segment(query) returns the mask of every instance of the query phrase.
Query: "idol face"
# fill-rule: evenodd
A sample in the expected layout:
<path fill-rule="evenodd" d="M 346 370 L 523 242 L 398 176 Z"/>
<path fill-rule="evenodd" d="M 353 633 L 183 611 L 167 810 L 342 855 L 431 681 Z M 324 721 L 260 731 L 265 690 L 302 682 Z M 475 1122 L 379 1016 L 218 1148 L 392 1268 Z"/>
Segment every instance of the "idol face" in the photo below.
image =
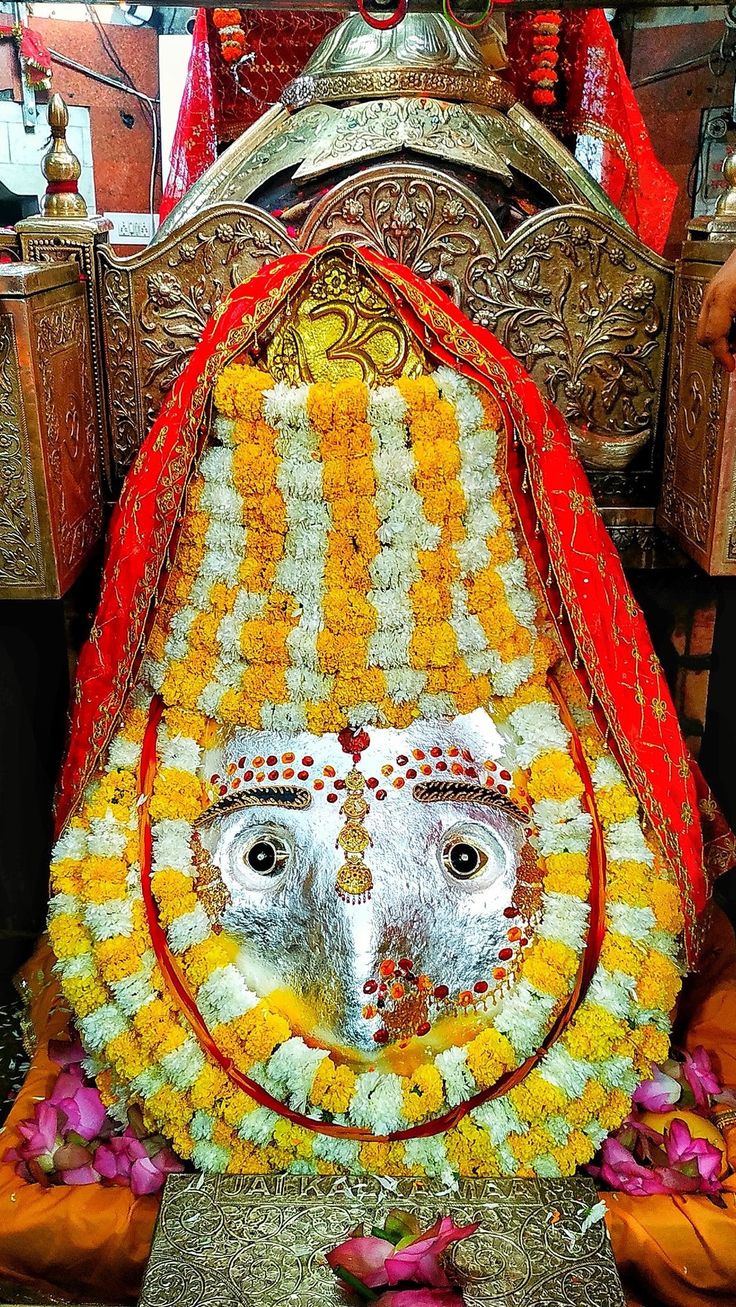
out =
<path fill-rule="evenodd" d="M 486 712 L 448 722 L 417 723 L 405 731 L 371 730 L 360 756 L 345 751 L 337 737 L 243 732 L 206 756 L 207 774 L 222 783 L 222 792 L 197 824 L 197 836 L 225 890 L 219 925 L 236 950 L 236 962 L 250 988 L 289 1015 L 294 1029 L 365 1062 L 418 1034 L 432 1042 L 433 1032 L 450 1013 L 491 1008 L 494 994 L 513 984 L 515 966 L 533 931 L 534 910 L 522 868 L 530 866 L 530 817 L 511 797 L 502 738 Z"/>

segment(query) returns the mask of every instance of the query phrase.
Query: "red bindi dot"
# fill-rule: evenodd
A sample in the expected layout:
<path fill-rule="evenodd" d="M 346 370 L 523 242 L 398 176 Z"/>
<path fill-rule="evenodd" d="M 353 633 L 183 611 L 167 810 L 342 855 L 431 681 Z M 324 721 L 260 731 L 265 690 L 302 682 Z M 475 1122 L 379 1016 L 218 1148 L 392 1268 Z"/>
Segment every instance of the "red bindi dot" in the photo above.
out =
<path fill-rule="evenodd" d="M 307 780 L 309 776 L 308 771 L 304 770 L 300 770 L 297 774 L 297 778 L 301 780 Z"/>
<path fill-rule="evenodd" d="M 363 986 L 363 992 L 369 995 L 375 993 L 378 987 L 376 981 L 371 979 L 365 982 Z"/>
<path fill-rule="evenodd" d="M 476 981 L 473 987 L 475 992 L 479 994 L 485 993 L 488 989 L 488 984 L 485 980 Z"/>
<path fill-rule="evenodd" d="M 237 776 L 233 778 L 231 785 L 231 789 L 238 789 L 241 783 L 241 779 Z"/>
<path fill-rule="evenodd" d="M 218 791 L 220 795 L 224 795 L 228 792 L 228 788 L 226 785 L 223 785 L 219 786 Z"/>
<path fill-rule="evenodd" d="M 385 799 L 387 792 L 383 789 L 378 789 L 376 792 L 376 799 L 380 801 Z"/>
<path fill-rule="evenodd" d="M 398 964 L 400 969 L 405 972 L 409 972 L 412 970 L 413 964 L 412 960 L 407 958 L 400 958 Z"/>
<path fill-rule="evenodd" d="M 478 773 L 474 767 L 469 767 L 465 769 L 465 775 L 470 778 L 477 779 Z"/>
<path fill-rule="evenodd" d="M 439 746 L 435 746 L 430 749 L 430 756 L 434 758 L 438 758 L 442 756 L 442 750 Z"/>
<path fill-rule="evenodd" d="M 405 766 L 408 762 L 408 757 L 404 755 L 399 755 L 396 759 L 397 765 L 401 766 Z"/>
<path fill-rule="evenodd" d="M 288 780 L 294 777 L 294 772 L 293 768 L 287 767 L 283 773 L 283 779 Z"/>
<path fill-rule="evenodd" d="M 509 906 L 503 910 L 503 915 L 507 918 L 513 919 L 519 915 L 519 909 L 513 906 Z"/>
<path fill-rule="evenodd" d="M 369 777 L 366 782 L 368 789 L 375 789 L 378 785 L 378 780 L 374 777 Z"/>
<path fill-rule="evenodd" d="M 459 756 L 460 751 L 457 746 L 451 746 L 448 750 L 448 756 L 454 758 Z"/>
<path fill-rule="evenodd" d="M 277 764 L 278 760 L 275 755 L 271 755 L 266 758 L 266 766 L 273 767 Z"/>
<path fill-rule="evenodd" d="M 315 790 L 320 791 L 324 788 L 324 781 L 319 778 L 314 781 L 314 786 L 313 786 Z"/>
<path fill-rule="evenodd" d="M 384 1029 L 378 1029 L 373 1035 L 373 1040 L 378 1044 L 385 1044 L 388 1040 L 388 1032 Z"/>
<path fill-rule="evenodd" d="M 213 774 L 210 779 L 210 783 L 214 785 L 219 783 L 220 779 L 219 774 Z"/>
<path fill-rule="evenodd" d="M 416 1030 L 416 1034 L 421 1037 L 429 1033 L 431 1027 L 429 1022 L 423 1022 L 418 1026 Z"/>
<path fill-rule="evenodd" d="M 449 988 L 445 985 L 437 985 L 433 991 L 433 997 L 437 999 L 445 999 L 449 994 Z"/>
<path fill-rule="evenodd" d="M 505 968 L 501 967 L 496 967 L 493 971 L 493 978 L 497 980 L 501 980 L 505 978 L 506 974 Z"/>
<path fill-rule="evenodd" d="M 417 771 L 413 768 L 408 768 L 406 774 L 407 779 L 411 780 L 415 779 L 417 775 Z"/>
<path fill-rule="evenodd" d="M 501 795 L 507 795 L 508 789 L 506 785 L 499 784 L 496 788 L 498 793 Z"/>
<path fill-rule="evenodd" d="M 278 770 L 272 770 L 268 772 L 268 779 L 271 781 L 276 781 L 279 776 Z"/>
<path fill-rule="evenodd" d="M 307 755 L 302 758 L 302 765 L 305 767 L 311 767 L 314 761 L 312 757 Z"/>
<path fill-rule="evenodd" d="M 506 961 L 510 960 L 513 956 L 513 949 L 506 947 L 500 950 L 498 956 L 501 961 Z"/>
<path fill-rule="evenodd" d="M 405 783 L 404 778 L 399 776 L 394 779 L 392 783 L 395 788 L 399 789 L 403 787 Z"/>
<path fill-rule="evenodd" d="M 511 781 L 512 778 L 511 773 L 506 770 L 502 770 L 499 774 L 501 779 L 505 781 Z"/>
<path fill-rule="evenodd" d="M 334 781 L 334 786 L 335 790 L 340 791 L 346 789 L 346 784 L 344 779 L 339 778 Z"/>
<path fill-rule="evenodd" d="M 419 749 L 415 749 L 411 752 L 415 760 L 420 761 L 424 760 L 425 754 L 423 750 Z"/>
<path fill-rule="evenodd" d="M 246 761 L 245 757 L 243 757 L 238 760 L 238 767 L 242 770 L 245 766 Z"/>
<path fill-rule="evenodd" d="M 443 760 L 437 762 L 436 767 L 436 771 L 446 771 L 448 764 Z"/>
<path fill-rule="evenodd" d="M 338 798 L 337 794 L 333 793 L 329 793 L 327 796 L 327 800 L 329 803 L 333 803 L 337 802 L 337 798 Z"/>

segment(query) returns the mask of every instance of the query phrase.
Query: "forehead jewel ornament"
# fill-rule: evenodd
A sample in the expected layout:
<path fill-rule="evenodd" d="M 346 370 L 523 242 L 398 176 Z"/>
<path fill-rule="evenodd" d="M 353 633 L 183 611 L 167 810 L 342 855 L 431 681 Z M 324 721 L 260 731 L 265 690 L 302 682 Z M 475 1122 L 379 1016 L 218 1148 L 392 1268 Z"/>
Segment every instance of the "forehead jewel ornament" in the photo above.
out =
<path fill-rule="evenodd" d="M 362 752 L 370 745 L 370 737 L 365 730 L 354 731 L 347 727 L 338 734 L 338 740 L 344 752 L 352 755 L 353 766 L 344 780 L 346 795 L 339 813 L 346 818 L 335 844 L 345 853 L 345 861 L 338 871 L 335 886 L 338 895 L 347 903 L 362 903 L 370 898 L 373 885 L 372 873 L 363 859 L 364 852 L 373 843 L 363 823 L 370 806 L 365 796 L 366 782 L 358 767 Z"/>

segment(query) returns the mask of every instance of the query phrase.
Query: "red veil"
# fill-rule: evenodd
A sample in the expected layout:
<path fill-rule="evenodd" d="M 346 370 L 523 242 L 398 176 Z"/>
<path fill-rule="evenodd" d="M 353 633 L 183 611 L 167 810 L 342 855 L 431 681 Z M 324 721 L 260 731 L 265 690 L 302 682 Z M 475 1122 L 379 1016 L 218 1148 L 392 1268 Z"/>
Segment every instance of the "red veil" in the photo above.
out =
<path fill-rule="evenodd" d="M 644 619 L 629 590 L 619 559 L 597 511 L 562 417 L 542 397 L 519 363 L 487 331 L 470 323 L 442 292 L 384 256 L 351 248 L 408 328 L 435 359 L 450 364 L 492 392 L 504 416 L 508 442 L 508 474 L 522 532 L 546 592 L 553 617 L 593 710 L 628 776 L 678 877 L 685 918 L 688 957 L 695 961 L 698 919 L 708 899 L 697 785 L 660 666 L 652 650 Z M 289 254 L 231 292 L 218 309 L 142 447 L 113 516 L 99 608 L 89 641 L 80 657 L 70 745 L 58 795 L 58 826 L 70 816 L 114 731 L 143 654 L 150 618 L 162 593 L 176 544 L 176 530 L 188 482 L 207 437 L 207 419 L 213 383 L 224 364 L 251 346 L 271 318 L 314 272 L 322 253 Z M 728 836 L 720 835 L 711 852 L 723 854 Z"/>

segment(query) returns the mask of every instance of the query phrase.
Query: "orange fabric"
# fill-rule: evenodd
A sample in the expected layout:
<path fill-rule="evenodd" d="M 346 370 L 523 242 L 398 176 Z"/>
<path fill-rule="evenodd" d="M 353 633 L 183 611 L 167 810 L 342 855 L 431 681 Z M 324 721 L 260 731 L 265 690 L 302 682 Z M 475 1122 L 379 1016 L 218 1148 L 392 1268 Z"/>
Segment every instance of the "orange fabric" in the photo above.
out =
<path fill-rule="evenodd" d="M 0 1284 L 29 1287 L 38 1292 L 121 1302 L 137 1298 L 158 1208 L 157 1197 L 133 1198 L 128 1190 L 94 1187 L 42 1189 L 17 1179 L 12 1166 L 0 1164 Z M 702 1196 L 633 1198 L 622 1194 L 606 1194 L 608 1225 L 615 1255 L 625 1285 L 629 1307 L 736 1307 L 736 1175 L 725 1181 L 724 1209 Z M 736 941 L 725 916 L 715 912 L 706 943 L 700 973 L 687 982 L 679 1009 L 688 1015 L 678 1036 L 687 1047 L 706 1046 L 724 1083 L 736 1089 Z M 31 1116 L 36 1099 L 49 1093 L 57 1070 L 45 1051 L 48 1039 L 65 1035 L 67 1018 L 51 968 L 48 946 L 42 944 L 24 974 L 32 989 L 32 1023 L 40 1038 L 29 1074 L 0 1139 L 0 1154 L 17 1142 L 16 1123 Z M 731 1165 L 736 1168 L 736 1127 L 725 1132 Z"/>
<path fill-rule="evenodd" d="M 0 1163 L 0 1289 L 27 1287 L 39 1294 L 65 1295 L 74 1300 L 86 1298 L 99 1302 L 136 1300 L 149 1251 L 159 1204 L 158 1196 L 133 1197 L 128 1189 L 93 1186 L 44 1188 L 17 1178 L 13 1164 Z M 52 969 L 53 957 L 44 940 L 22 973 L 31 995 L 31 1022 L 39 1040 L 27 1078 L 0 1135 L 0 1157 L 18 1143 L 17 1124 L 33 1116 L 35 1102 L 51 1093 L 59 1068 L 47 1057 L 48 1040 L 67 1036 L 68 1014 Z"/>

